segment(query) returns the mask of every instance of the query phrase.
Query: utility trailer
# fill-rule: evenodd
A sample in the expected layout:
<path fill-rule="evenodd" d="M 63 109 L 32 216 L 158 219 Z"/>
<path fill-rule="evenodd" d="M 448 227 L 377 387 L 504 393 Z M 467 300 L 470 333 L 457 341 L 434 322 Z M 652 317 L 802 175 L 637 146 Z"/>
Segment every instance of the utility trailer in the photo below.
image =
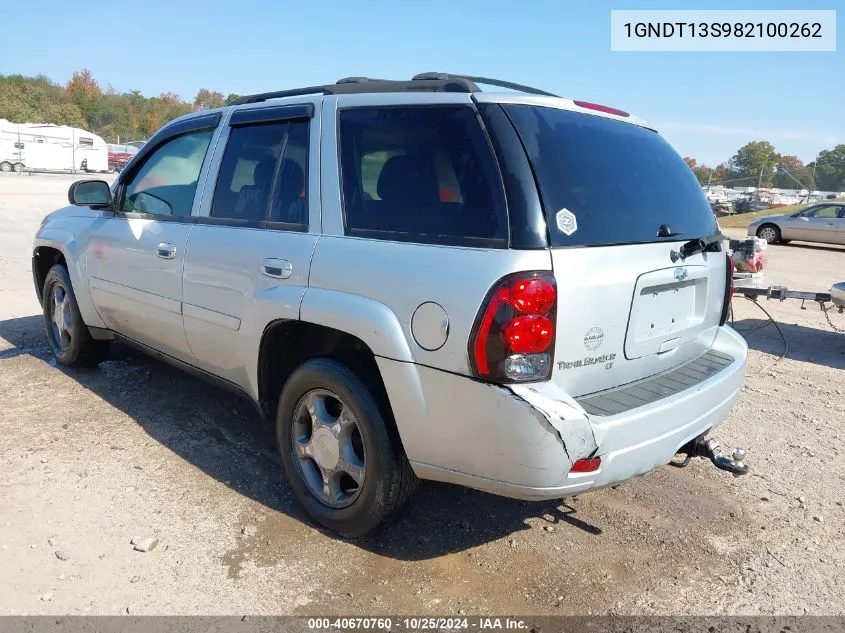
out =
<path fill-rule="evenodd" d="M 105 141 L 99 136 L 83 129 L 54 124 L 16 123 L 0 118 L 0 171 L 47 171 L 67 171 L 106 172 L 108 168 L 108 150 Z"/>
<path fill-rule="evenodd" d="M 829 292 L 816 292 L 792 290 L 782 285 L 763 285 L 764 277 L 766 242 L 760 238 L 753 237 L 743 240 L 729 240 L 729 255 L 734 266 L 733 279 L 733 294 L 742 296 L 756 302 L 762 297 L 771 300 L 784 301 L 788 299 L 797 299 L 803 302 L 810 301 L 818 304 L 831 328 L 838 332 L 845 332 L 830 321 L 829 310 L 834 308 L 840 313 L 845 312 L 845 281 L 833 284 Z"/>

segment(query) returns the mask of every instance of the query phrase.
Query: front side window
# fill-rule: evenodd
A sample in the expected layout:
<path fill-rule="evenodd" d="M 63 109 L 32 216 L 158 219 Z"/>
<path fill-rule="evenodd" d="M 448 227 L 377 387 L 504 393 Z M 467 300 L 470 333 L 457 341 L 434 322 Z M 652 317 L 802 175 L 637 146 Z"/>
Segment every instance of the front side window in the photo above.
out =
<path fill-rule="evenodd" d="M 808 209 L 801 215 L 808 218 L 831 219 L 839 217 L 840 208 L 835 205 L 827 205 L 823 206 L 819 206 Z"/>
<path fill-rule="evenodd" d="M 79 137 L 78 141 L 78 145 L 81 147 L 93 147 L 93 139 L 88 137 Z"/>
<path fill-rule="evenodd" d="M 365 107 L 342 110 L 339 119 L 339 133 L 344 211 L 347 234 L 393 240 L 429 243 L 502 246 L 507 244 L 507 218 L 499 176 L 488 140 L 473 109 L 468 106 L 405 106 L 399 107 Z"/>
<path fill-rule="evenodd" d="M 144 213 L 168 216 L 190 216 L 200 171 L 213 133 L 210 129 L 191 133 L 176 137 L 166 142 L 149 155 L 140 168 L 127 181 L 120 211 L 126 213 Z"/>
<path fill-rule="evenodd" d="M 220 168 L 211 209 L 211 217 L 245 222 L 275 222 L 298 227 L 308 227 L 307 176 L 309 130 L 307 122 L 291 121 L 241 126 L 232 128 Z"/>

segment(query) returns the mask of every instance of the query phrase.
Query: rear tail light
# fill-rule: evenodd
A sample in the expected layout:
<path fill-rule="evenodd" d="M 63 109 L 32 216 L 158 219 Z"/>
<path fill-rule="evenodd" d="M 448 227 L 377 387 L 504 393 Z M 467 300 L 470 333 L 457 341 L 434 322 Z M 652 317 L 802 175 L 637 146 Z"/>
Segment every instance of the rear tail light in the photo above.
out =
<path fill-rule="evenodd" d="M 725 290 L 723 300 L 722 310 L 720 320 L 720 325 L 725 325 L 727 321 L 730 309 L 731 302 L 734 291 L 733 275 L 734 269 L 734 265 L 730 255 L 727 255 L 726 268 L 726 273 Z"/>
<path fill-rule="evenodd" d="M 551 373 L 555 336 L 557 295 L 555 279 L 550 273 L 532 272 L 506 276 L 491 289 L 481 307 L 470 339 L 469 352 L 474 372 L 479 378 L 496 382 L 524 382 L 548 379 Z"/>

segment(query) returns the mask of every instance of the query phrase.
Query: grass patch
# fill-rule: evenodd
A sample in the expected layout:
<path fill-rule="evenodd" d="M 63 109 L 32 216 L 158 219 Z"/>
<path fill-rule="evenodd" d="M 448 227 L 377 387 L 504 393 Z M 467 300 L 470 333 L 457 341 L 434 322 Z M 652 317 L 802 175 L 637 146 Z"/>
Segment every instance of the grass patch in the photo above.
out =
<path fill-rule="evenodd" d="M 795 205 L 740 214 L 718 218 L 719 226 L 729 228 L 745 228 L 754 220 L 763 216 L 786 215 L 790 214 L 810 206 L 810 204 L 805 203 L 801 203 Z M 812 203 L 813 205 L 825 202 L 845 201 L 845 198 L 838 198 L 835 200 L 827 200 Z"/>

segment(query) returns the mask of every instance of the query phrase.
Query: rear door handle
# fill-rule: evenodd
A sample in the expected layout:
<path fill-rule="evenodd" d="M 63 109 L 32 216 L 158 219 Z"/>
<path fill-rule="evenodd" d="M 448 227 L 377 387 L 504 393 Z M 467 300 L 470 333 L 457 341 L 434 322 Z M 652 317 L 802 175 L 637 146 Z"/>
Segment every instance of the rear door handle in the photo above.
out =
<path fill-rule="evenodd" d="M 157 245 L 156 250 L 156 254 L 159 258 L 168 259 L 174 259 L 176 252 L 176 246 L 170 243 L 166 243 L 162 242 Z"/>
<path fill-rule="evenodd" d="M 286 260 L 273 258 L 268 258 L 263 261 L 262 268 L 262 273 L 269 277 L 282 279 L 286 279 L 290 277 L 292 273 L 292 263 Z"/>

